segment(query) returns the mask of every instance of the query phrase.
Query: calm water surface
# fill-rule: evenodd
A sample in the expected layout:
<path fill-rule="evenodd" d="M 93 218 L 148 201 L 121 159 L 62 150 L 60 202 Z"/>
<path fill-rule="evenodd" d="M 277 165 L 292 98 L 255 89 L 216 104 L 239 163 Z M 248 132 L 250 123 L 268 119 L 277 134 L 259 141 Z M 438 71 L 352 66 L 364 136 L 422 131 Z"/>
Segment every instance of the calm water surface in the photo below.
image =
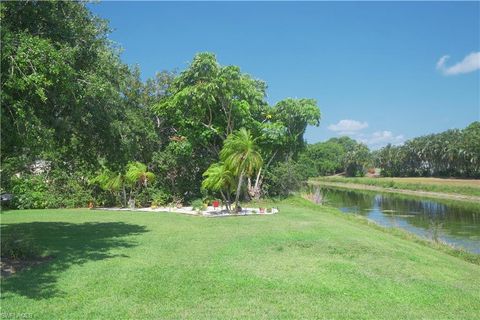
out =
<path fill-rule="evenodd" d="M 480 203 L 469 203 L 458 201 L 449 201 L 425 199 L 413 197 L 384 194 L 320 187 L 316 187 L 314 191 L 326 204 L 339 208 L 344 212 L 360 214 L 384 226 L 391 227 L 400 227 L 423 237 L 442 241 L 475 253 L 480 253 Z"/>

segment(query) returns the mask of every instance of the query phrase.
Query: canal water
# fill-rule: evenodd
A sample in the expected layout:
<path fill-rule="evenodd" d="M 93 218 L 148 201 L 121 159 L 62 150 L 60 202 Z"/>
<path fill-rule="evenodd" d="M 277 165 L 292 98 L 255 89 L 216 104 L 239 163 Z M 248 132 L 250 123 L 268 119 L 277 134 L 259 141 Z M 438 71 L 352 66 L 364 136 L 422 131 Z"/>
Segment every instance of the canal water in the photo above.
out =
<path fill-rule="evenodd" d="M 439 240 L 474 253 L 480 254 L 480 203 L 474 203 L 455 201 L 434 200 L 425 198 L 420 198 L 402 195 L 386 194 L 326 187 L 312 187 L 313 199 L 338 208 L 343 212 L 359 214 L 381 225 L 388 227 L 398 227 L 423 237 L 435 240 Z"/>

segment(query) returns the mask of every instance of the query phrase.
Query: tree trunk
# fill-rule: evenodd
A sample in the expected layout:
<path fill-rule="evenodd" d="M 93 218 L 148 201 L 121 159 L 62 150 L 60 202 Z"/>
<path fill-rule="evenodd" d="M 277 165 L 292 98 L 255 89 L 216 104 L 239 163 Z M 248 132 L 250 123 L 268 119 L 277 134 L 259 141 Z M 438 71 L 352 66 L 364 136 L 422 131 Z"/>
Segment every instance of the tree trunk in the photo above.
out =
<path fill-rule="evenodd" d="M 242 170 L 242 171 L 239 178 L 237 189 L 235 197 L 235 210 L 239 205 L 238 206 L 239 201 L 240 193 L 243 180 L 244 176 L 244 170 Z"/>
<path fill-rule="evenodd" d="M 221 195 L 225 203 L 226 208 L 229 213 L 230 211 L 230 210 L 229 199 L 228 201 L 225 195 L 224 195 L 223 191 L 220 190 Z"/>
<path fill-rule="evenodd" d="M 257 174 L 254 186 L 252 186 L 252 183 L 250 177 L 248 177 L 248 191 L 250 198 L 256 200 L 260 199 L 261 193 L 262 176 L 261 175 L 262 169 L 261 167 Z"/>
<path fill-rule="evenodd" d="M 123 200 L 123 204 L 125 208 L 127 207 L 127 203 L 126 194 L 125 186 L 126 185 L 122 184 L 122 190 Z"/>
<path fill-rule="evenodd" d="M 230 192 L 227 192 L 226 198 L 227 196 L 227 202 L 229 207 L 229 211 L 231 211 L 231 202 L 232 204 Z"/>

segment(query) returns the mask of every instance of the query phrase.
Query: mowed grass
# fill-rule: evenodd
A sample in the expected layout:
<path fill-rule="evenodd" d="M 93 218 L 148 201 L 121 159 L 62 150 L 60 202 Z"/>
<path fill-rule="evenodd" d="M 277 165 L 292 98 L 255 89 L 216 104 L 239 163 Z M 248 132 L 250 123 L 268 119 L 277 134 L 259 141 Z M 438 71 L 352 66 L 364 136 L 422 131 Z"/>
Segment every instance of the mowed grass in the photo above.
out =
<path fill-rule="evenodd" d="M 458 179 L 436 178 L 422 178 L 418 177 L 412 178 L 385 178 L 381 177 L 377 178 L 366 178 L 368 177 L 351 178 L 335 176 L 330 176 L 328 177 L 320 177 L 312 179 L 312 181 L 321 181 L 345 183 L 362 184 L 387 188 L 402 189 L 406 190 L 423 191 L 446 193 L 457 194 L 471 196 L 480 196 L 480 179 Z"/>
<path fill-rule="evenodd" d="M 480 266 L 381 230 L 341 213 L 336 209 L 316 206 L 299 199 L 290 199 L 277 204 L 280 210 L 279 215 L 220 218 L 207 218 L 170 213 L 116 212 L 79 210 L 47 210 L 13 211 L 2 213 L 2 237 L 13 231 L 35 240 L 44 253 L 56 256 L 52 261 L 2 280 L 1 314 L 31 314 L 34 319 L 117 319 L 136 318 L 177 319 L 181 318 L 204 319 L 246 318 L 257 319 L 339 318 L 362 319 L 446 319 L 475 319 L 480 313 Z"/>

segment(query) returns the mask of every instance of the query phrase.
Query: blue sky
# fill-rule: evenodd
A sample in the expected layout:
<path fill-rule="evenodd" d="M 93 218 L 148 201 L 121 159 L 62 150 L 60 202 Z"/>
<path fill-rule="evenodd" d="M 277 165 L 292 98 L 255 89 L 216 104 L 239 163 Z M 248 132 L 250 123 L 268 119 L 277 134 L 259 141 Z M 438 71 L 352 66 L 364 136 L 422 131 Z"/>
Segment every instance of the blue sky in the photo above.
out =
<path fill-rule="evenodd" d="M 99 16 L 108 19 L 113 30 L 109 37 L 125 49 L 121 57 L 127 64 L 139 64 L 144 80 L 161 70 L 183 70 L 196 53 L 205 51 L 214 52 L 222 65 L 232 64 L 240 66 L 243 71 L 268 83 L 268 100 L 271 104 L 288 97 L 305 97 L 317 99 L 323 116 L 320 127 L 307 128 L 306 139 L 311 143 L 342 135 L 349 135 L 376 149 L 389 142 L 400 143 L 407 139 L 452 128 L 462 128 L 480 117 L 480 2 L 428 2 L 212 2 L 103 2 L 87 5 Z"/>

